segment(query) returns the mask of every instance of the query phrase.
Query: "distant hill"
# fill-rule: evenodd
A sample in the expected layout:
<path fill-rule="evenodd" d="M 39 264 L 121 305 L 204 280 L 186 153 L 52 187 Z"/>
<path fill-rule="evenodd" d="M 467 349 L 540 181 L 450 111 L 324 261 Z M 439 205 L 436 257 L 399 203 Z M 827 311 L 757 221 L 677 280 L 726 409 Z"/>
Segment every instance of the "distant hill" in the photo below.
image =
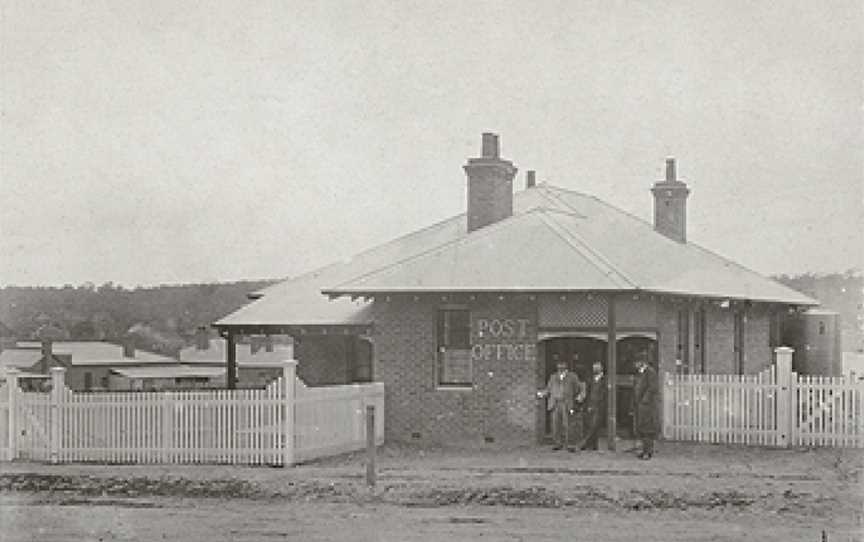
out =
<path fill-rule="evenodd" d="M 137 325 L 136 331 L 146 329 L 148 333 L 137 333 L 143 335 L 171 337 L 172 349 L 178 339 L 187 340 L 192 337 L 197 326 L 208 324 L 248 303 L 247 293 L 272 285 L 276 280 L 260 280 L 204 284 L 170 285 L 129 289 L 109 283 L 97 287 L 91 284 L 60 287 L 5 287 L 0 290 L 0 321 L 20 339 L 33 338 L 40 327 L 48 323 L 60 328 L 69 339 L 86 340 L 112 340 L 121 337 L 131 328 Z"/>
<path fill-rule="evenodd" d="M 780 282 L 820 301 L 822 307 L 839 313 L 843 330 L 843 346 L 844 350 L 852 351 L 864 348 L 864 279 L 861 272 L 856 270 L 851 270 L 844 273 L 824 274 L 780 275 L 772 277 Z"/>

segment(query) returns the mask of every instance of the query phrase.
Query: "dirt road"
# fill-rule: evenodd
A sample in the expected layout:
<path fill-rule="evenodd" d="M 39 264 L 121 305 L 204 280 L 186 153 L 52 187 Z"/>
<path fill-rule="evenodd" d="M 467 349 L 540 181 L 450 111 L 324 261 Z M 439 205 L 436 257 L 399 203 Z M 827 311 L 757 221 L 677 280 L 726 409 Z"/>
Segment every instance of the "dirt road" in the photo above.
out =
<path fill-rule="evenodd" d="M 764 450 L 666 444 L 656 460 L 644 463 L 623 453 L 566 454 L 534 449 L 501 451 L 436 451 L 388 448 L 381 451 L 379 483 L 373 492 L 363 485 L 361 456 L 343 456 L 291 469 L 245 468 L 218 466 L 49 466 L 33 464 L 6 464 L 0 477 L 0 540 L 100 540 L 104 541 L 180 539 L 196 541 L 245 540 L 605 540 L 797 540 L 820 541 L 823 530 L 831 541 L 862 540 L 862 463 L 861 451 Z"/>

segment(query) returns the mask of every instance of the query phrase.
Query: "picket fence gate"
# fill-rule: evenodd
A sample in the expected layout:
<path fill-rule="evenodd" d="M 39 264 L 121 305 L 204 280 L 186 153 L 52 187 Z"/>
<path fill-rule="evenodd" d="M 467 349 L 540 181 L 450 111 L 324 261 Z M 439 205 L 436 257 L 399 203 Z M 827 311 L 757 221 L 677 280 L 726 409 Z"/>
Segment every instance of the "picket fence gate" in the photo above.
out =
<path fill-rule="evenodd" d="M 792 370 L 792 348 L 780 347 L 775 350 L 775 364 L 757 375 L 687 375 L 665 374 L 663 385 L 663 437 L 669 440 L 773 446 L 779 447 L 796 446 L 864 447 L 864 382 L 845 377 L 824 377 L 799 375 Z"/>
<path fill-rule="evenodd" d="M 64 368 L 52 368 L 50 392 L 24 392 L 18 386 L 19 373 L 10 370 L 0 388 L 0 454 L 8 460 L 23 459 L 53 462 L 154 463 L 207 463 L 265 465 L 291 465 L 297 462 L 363 448 L 366 441 L 365 408 L 372 404 L 376 411 L 375 441 L 381 445 L 384 437 L 384 389 L 381 383 L 308 388 L 296 376 L 296 360 L 284 362 L 282 375 L 263 389 L 174 391 L 150 392 L 74 392 L 64 385 Z"/>

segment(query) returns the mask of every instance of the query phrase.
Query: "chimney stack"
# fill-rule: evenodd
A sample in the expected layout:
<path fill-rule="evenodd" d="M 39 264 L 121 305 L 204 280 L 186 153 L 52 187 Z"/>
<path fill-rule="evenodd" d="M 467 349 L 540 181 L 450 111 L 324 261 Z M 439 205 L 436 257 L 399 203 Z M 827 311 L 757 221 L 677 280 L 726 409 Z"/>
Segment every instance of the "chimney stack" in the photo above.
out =
<path fill-rule="evenodd" d="M 655 183 L 651 190 L 654 197 L 654 230 L 680 243 L 686 243 L 686 201 L 690 191 L 686 184 L 677 178 L 675 158 L 666 158 L 665 179 Z"/>
<path fill-rule="evenodd" d="M 467 231 L 470 232 L 512 216 L 513 208 L 513 195 L 512 182 L 517 170 L 511 162 L 500 158 L 499 135 L 492 133 L 482 133 L 481 158 L 470 158 L 463 168 L 467 176 Z"/>
<path fill-rule="evenodd" d="M 526 189 L 532 188 L 536 186 L 536 172 L 533 170 L 528 170 L 526 173 Z"/>
<path fill-rule="evenodd" d="M 135 345 L 133 337 L 125 337 L 122 344 L 123 350 L 123 357 L 132 359 L 135 358 Z"/>
<path fill-rule="evenodd" d="M 209 332 L 207 326 L 197 326 L 195 334 L 195 344 L 196 350 L 209 350 L 209 339 L 210 341 Z"/>
<path fill-rule="evenodd" d="M 42 356 L 46 358 L 50 358 L 53 354 L 53 344 L 52 340 L 43 338 L 41 341 L 41 352 Z"/>

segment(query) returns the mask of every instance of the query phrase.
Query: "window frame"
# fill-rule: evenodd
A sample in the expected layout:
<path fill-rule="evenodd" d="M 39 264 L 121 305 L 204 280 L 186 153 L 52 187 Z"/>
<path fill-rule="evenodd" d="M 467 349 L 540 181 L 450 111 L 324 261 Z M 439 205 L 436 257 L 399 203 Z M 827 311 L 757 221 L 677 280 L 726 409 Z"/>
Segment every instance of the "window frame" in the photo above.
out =
<path fill-rule="evenodd" d="M 435 369 L 434 374 L 436 390 L 472 390 L 474 386 L 474 371 L 473 360 L 471 356 L 471 311 L 466 305 L 441 305 L 436 312 L 435 333 Z M 450 347 L 454 350 L 463 350 L 467 352 L 468 358 L 468 381 L 456 382 L 448 382 L 442 381 L 442 366 L 445 361 L 442 357 Z M 464 313 L 465 323 L 460 329 L 464 334 L 461 341 L 451 341 L 452 325 L 448 316 L 453 313 Z"/>

